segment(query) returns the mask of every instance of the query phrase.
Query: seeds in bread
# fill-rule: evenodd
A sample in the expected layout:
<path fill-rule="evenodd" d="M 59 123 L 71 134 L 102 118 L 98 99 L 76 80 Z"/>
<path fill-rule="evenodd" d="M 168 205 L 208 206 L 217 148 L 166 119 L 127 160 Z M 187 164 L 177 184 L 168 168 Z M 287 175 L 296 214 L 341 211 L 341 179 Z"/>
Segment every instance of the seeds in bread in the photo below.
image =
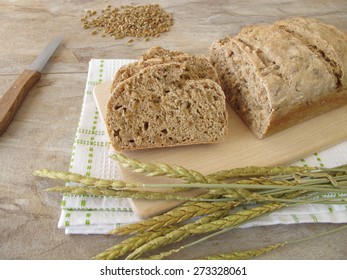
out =
<path fill-rule="evenodd" d="M 147 67 L 118 85 L 111 95 L 107 105 L 106 124 L 111 143 L 115 150 L 130 150 L 196 144 L 221 142 L 225 139 L 227 132 L 227 114 L 224 94 L 220 86 L 215 82 L 209 79 L 201 79 L 178 63 L 168 63 Z"/>
<path fill-rule="evenodd" d="M 249 26 L 242 29 L 239 34 L 234 37 L 228 36 L 215 42 L 211 48 L 211 62 L 215 67 L 220 78 L 227 100 L 254 134 L 259 138 L 264 137 L 339 106 L 347 102 L 347 94 L 343 79 L 347 64 L 343 63 L 347 46 L 346 35 L 329 27 L 329 34 L 321 34 L 325 29 L 320 29 L 319 21 L 307 19 L 311 25 L 313 35 L 309 36 L 302 31 L 303 27 L 298 24 L 291 24 L 291 20 L 268 26 Z M 339 38 L 328 43 L 328 38 L 334 34 Z M 290 31 L 289 27 L 282 26 L 289 26 L 295 31 Z M 341 60 L 341 71 L 339 65 Z"/>

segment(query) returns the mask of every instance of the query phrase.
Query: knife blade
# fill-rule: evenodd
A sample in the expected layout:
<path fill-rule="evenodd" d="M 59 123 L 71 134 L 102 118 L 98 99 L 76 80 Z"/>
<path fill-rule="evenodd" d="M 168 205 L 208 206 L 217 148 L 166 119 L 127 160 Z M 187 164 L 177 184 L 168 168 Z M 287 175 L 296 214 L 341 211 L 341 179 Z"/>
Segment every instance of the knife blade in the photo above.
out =
<path fill-rule="evenodd" d="M 2 135 L 10 124 L 31 88 L 40 80 L 41 75 L 41 71 L 49 59 L 60 44 L 62 40 L 62 35 L 53 39 L 43 50 L 36 58 L 18 77 L 15 81 L 5 93 L 0 100 L 0 136 Z"/>

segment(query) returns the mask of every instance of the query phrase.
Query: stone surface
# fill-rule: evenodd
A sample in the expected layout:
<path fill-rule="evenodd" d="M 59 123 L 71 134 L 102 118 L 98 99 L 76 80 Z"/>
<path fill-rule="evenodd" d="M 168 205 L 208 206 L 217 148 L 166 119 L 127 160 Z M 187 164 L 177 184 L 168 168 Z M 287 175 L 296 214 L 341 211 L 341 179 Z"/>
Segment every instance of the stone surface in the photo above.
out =
<path fill-rule="evenodd" d="M 345 0 L 319 1 L 272 1 L 268 0 L 250 1 L 155 1 L 168 11 L 174 14 L 175 23 L 170 32 L 147 42 L 135 40 L 132 46 L 127 46 L 128 37 L 117 41 L 109 37 L 93 36 L 90 30 L 82 29 L 80 19 L 84 14 L 84 9 L 100 10 L 110 4 L 117 6 L 128 3 L 138 4 L 151 3 L 150 1 L 60 1 L 46 0 L 10 1 L 0 0 L 0 97 L 22 71 L 52 38 L 64 32 L 64 42 L 45 67 L 40 81 L 31 91 L 9 128 L 0 138 L 0 259 L 88 259 L 107 248 L 121 241 L 125 237 L 113 237 L 101 235 L 65 235 L 63 230 L 56 229 L 60 211 L 60 194 L 47 194 L 42 190 L 52 185 L 50 181 L 34 178 L 31 173 L 38 168 L 45 167 L 57 170 L 67 171 L 71 155 L 71 150 L 80 113 L 88 66 L 89 58 L 136 58 L 147 48 L 158 45 L 167 48 L 190 52 L 207 54 L 209 45 L 216 39 L 228 34 L 236 34 L 242 26 L 257 23 L 270 23 L 276 20 L 295 15 L 316 17 L 347 32 L 347 4 Z M 177 259 L 191 259 L 224 251 L 231 251 L 255 248 L 282 241 L 296 239 L 338 227 L 331 224 L 321 225 L 304 225 L 276 226 L 233 230 L 171 257 Z M 347 244 L 346 233 L 342 231 L 318 239 L 289 245 L 259 258 L 264 259 L 347 259 Z"/>

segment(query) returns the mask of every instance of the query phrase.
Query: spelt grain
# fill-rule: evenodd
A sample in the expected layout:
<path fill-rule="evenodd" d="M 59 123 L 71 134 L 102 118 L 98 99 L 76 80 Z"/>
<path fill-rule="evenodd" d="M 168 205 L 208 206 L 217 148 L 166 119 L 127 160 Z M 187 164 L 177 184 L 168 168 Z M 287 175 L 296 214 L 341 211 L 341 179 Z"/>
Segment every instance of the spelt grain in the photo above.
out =
<path fill-rule="evenodd" d="M 168 32 L 173 23 L 173 16 L 165 11 L 157 4 L 151 4 L 147 5 L 133 6 L 128 5 L 112 9 L 112 6 L 108 5 L 107 8 L 101 10 L 100 14 L 93 10 L 87 10 L 86 15 L 81 18 L 81 21 L 92 28 L 100 27 L 103 28 L 104 32 L 114 38 L 119 39 L 127 36 L 139 38 L 142 37 L 159 37 L 161 33 Z M 84 24 L 82 28 L 85 28 Z"/>

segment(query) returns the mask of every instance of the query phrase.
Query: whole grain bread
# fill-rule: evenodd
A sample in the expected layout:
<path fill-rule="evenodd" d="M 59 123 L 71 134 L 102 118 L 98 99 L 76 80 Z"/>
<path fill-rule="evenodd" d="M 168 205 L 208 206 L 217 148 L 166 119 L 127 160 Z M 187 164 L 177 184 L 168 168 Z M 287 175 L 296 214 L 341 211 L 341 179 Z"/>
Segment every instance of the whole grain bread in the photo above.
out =
<path fill-rule="evenodd" d="M 167 63 L 147 67 L 119 84 L 110 97 L 107 105 L 106 124 L 111 143 L 115 150 L 130 150 L 196 144 L 221 142 L 225 139 L 227 132 L 227 117 L 225 97 L 220 85 L 210 79 L 201 79 L 188 69 L 184 64 L 176 63 Z"/>
<path fill-rule="evenodd" d="M 271 25 L 248 26 L 243 28 L 235 37 L 228 36 L 213 43 L 210 50 L 211 60 L 220 78 L 222 87 L 226 95 L 226 99 L 250 129 L 258 138 L 262 138 L 293 125 L 328 111 L 347 102 L 347 82 L 345 73 L 347 68 L 347 36 L 336 28 L 313 19 L 296 18 L 279 21 Z"/>
<path fill-rule="evenodd" d="M 142 55 L 138 61 L 125 65 L 117 71 L 113 80 L 111 88 L 111 93 L 119 83 L 129 78 L 139 72 L 143 69 L 151 66 L 171 62 L 186 63 L 186 67 L 189 67 L 191 71 L 194 71 L 199 77 L 203 79 L 208 78 L 213 80 L 218 83 L 220 83 L 218 76 L 215 70 L 207 58 L 203 56 L 192 55 L 178 51 L 167 50 L 160 47 L 155 47 L 150 49 Z"/>

